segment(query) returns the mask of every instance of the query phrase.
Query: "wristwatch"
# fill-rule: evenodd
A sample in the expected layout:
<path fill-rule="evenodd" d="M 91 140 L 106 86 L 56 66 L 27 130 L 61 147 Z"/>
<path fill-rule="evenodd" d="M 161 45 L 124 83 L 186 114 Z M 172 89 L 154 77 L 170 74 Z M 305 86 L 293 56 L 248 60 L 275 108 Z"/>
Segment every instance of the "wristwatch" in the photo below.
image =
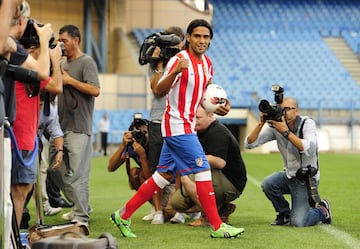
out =
<path fill-rule="evenodd" d="M 289 138 L 288 137 L 290 133 L 290 130 L 285 130 L 287 131 L 282 132 L 282 134 L 285 138 Z"/>

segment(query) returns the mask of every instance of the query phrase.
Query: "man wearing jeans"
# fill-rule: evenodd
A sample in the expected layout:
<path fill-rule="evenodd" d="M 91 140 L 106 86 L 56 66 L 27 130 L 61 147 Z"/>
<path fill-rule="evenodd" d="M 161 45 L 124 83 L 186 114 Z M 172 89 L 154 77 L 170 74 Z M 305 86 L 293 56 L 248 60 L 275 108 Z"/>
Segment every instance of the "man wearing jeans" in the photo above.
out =
<path fill-rule="evenodd" d="M 283 225 L 290 224 L 299 227 L 311 226 L 320 222 L 330 224 L 332 219 L 330 209 L 329 202 L 325 199 L 315 203 L 309 200 L 309 196 L 306 182 L 298 176 L 300 172 L 310 166 L 315 169 L 315 174 L 311 177 L 317 186 L 320 175 L 318 167 L 317 139 L 316 132 L 316 125 L 313 120 L 299 115 L 299 108 L 296 99 L 287 96 L 280 105 L 283 111 L 283 115 L 280 121 L 273 120 L 265 113 L 260 112 L 260 121 L 250 134 L 245 139 L 245 146 L 249 149 L 257 147 L 269 141 L 276 140 L 280 152 L 284 161 L 283 171 L 276 172 L 264 179 L 261 186 L 266 196 L 272 203 L 278 215 L 272 225 Z M 288 202 L 284 197 L 285 194 L 290 194 L 292 203 L 291 208 Z M 269 126 L 263 128 L 266 122 Z"/>

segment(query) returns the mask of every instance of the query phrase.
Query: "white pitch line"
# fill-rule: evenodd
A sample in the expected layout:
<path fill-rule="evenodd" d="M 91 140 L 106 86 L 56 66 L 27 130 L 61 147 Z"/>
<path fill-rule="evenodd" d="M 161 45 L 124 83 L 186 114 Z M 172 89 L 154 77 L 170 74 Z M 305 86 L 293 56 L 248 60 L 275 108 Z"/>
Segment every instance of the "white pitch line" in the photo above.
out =
<path fill-rule="evenodd" d="M 326 232 L 334 236 L 334 237 L 348 245 L 351 249 L 359 249 L 360 247 L 360 241 L 357 239 L 352 237 L 352 236 L 345 232 L 338 229 L 333 226 L 329 225 L 320 225 L 322 226 L 318 226 Z"/>
<path fill-rule="evenodd" d="M 351 235 L 345 232 L 338 229 L 331 225 L 320 225 L 319 227 L 325 231 L 326 232 L 332 235 L 336 238 L 344 243 L 350 247 L 348 248 L 355 249 L 359 249 L 360 247 L 360 240 L 357 239 L 352 237 Z M 260 187 L 260 181 L 259 181 L 252 177 L 248 175 L 247 176 L 248 180 L 253 184 L 259 187 Z"/>
<path fill-rule="evenodd" d="M 247 176 L 248 180 L 255 185 L 259 187 L 260 187 L 260 181 L 259 181 L 252 177 L 248 175 Z"/>

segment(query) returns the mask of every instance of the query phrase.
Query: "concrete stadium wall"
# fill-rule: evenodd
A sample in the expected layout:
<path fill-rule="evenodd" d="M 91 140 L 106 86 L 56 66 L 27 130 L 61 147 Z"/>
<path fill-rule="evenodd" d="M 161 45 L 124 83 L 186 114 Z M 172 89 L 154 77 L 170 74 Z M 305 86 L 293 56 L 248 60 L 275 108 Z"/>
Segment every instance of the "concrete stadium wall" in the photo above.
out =
<path fill-rule="evenodd" d="M 346 125 L 325 125 L 318 129 L 321 132 L 325 133 L 329 142 L 329 151 L 346 152 L 356 151 L 360 151 L 360 125 L 356 125 L 352 128 Z"/>
<path fill-rule="evenodd" d="M 101 88 L 100 95 L 96 98 L 95 103 L 95 110 L 109 110 L 132 109 L 150 109 L 151 93 L 150 87 L 148 83 L 149 81 L 146 75 L 136 74 L 100 74 L 99 79 L 101 84 Z"/>
<path fill-rule="evenodd" d="M 35 19 L 42 23 L 51 23 L 53 29 L 57 39 L 59 30 L 63 25 L 70 24 L 77 25 L 82 32 L 84 26 L 83 9 L 83 1 L 59 0 L 61 1 L 36 0 L 27 0 L 30 6 L 31 10 L 30 16 Z"/>
<path fill-rule="evenodd" d="M 185 29 L 191 20 L 197 18 L 202 18 L 211 22 L 212 16 L 212 9 L 210 9 L 209 13 L 202 13 L 180 1 L 174 0 L 113 0 L 108 3 L 115 8 L 110 10 L 111 12 L 116 11 L 111 17 L 111 24 L 117 24 L 126 34 L 135 28 L 166 28 L 170 25 L 174 25 L 182 27 Z"/>
<path fill-rule="evenodd" d="M 133 56 L 130 55 L 128 46 L 119 33 L 119 29 L 126 35 L 130 33 L 134 28 L 157 28 L 164 29 L 171 25 L 181 26 L 185 29 L 191 20 L 197 18 L 202 18 L 211 22 L 212 16 L 212 10 L 208 13 L 202 13 L 178 0 L 103 0 L 107 2 L 107 48 L 108 46 L 107 57 L 108 73 L 133 73 L 137 74 L 141 72 L 133 61 Z M 51 23 L 56 37 L 59 29 L 66 24 L 73 24 L 79 27 L 83 35 L 84 31 L 84 10 L 83 1 L 63 0 L 58 1 L 38 0 L 28 0 L 31 7 L 31 16 L 42 23 Z M 97 32 L 96 13 L 93 7 L 93 32 Z"/>

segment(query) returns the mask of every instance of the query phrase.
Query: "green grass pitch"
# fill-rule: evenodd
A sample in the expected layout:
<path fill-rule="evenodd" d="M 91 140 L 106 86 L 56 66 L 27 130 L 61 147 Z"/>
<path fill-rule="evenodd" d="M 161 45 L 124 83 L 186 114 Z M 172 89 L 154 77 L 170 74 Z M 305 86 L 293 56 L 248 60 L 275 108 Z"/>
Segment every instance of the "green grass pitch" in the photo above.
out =
<path fill-rule="evenodd" d="M 147 248 L 166 249 L 196 249 L 256 248 L 260 249 L 297 248 L 305 249 L 322 248 L 360 248 L 360 189 L 359 185 L 360 171 L 360 155 L 352 154 L 320 153 L 320 160 L 321 177 L 319 191 L 322 198 L 326 198 L 330 200 L 333 216 L 333 225 L 324 225 L 302 228 L 270 226 L 276 215 L 271 204 L 262 192 L 258 184 L 266 176 L 272 172 L 282 168 L 281 156 L 277 153 L 269 154 L 261 154 L 243 153 L 243 158 L 246 164 L 249 180 L 241 197 L 234 202 L 237 206 L 235 213 L 230 216 L 230 224 L 245 228 L 245 233 L 236 239 L 210 239 L 210 228 L 196 228 L 190 227 L 185 224 L 175 224 L 153 225 L 148 222 L 142 221 L 141 218 L 148 213 L 151 207 L 147 202 L 132 216 L 132 229 L 138 238 L 122 238 L 117 228 L 113 226 L 109 220 L 109 215 L 115 210 L 124 204 L 134 193 L 129 187 L 124 165 L 113 173 L 107 172 L 107 164 L 109 157 L 93 157 L 90 186 L 90 203 L 94 210 L 91 215 L 90 226 L 90 238 L 96 238 L 104 232 L 108 232 L 115 236 L 121 249 Z M 51 217 L 45 217 L 45 224 L 54 224 L 63 223 L 60 216 L 71 209 L 64 209 L 61 214 Z M 33 200 L 30 205 L 31 213 L 31 225 L 36 223 Z"/>

